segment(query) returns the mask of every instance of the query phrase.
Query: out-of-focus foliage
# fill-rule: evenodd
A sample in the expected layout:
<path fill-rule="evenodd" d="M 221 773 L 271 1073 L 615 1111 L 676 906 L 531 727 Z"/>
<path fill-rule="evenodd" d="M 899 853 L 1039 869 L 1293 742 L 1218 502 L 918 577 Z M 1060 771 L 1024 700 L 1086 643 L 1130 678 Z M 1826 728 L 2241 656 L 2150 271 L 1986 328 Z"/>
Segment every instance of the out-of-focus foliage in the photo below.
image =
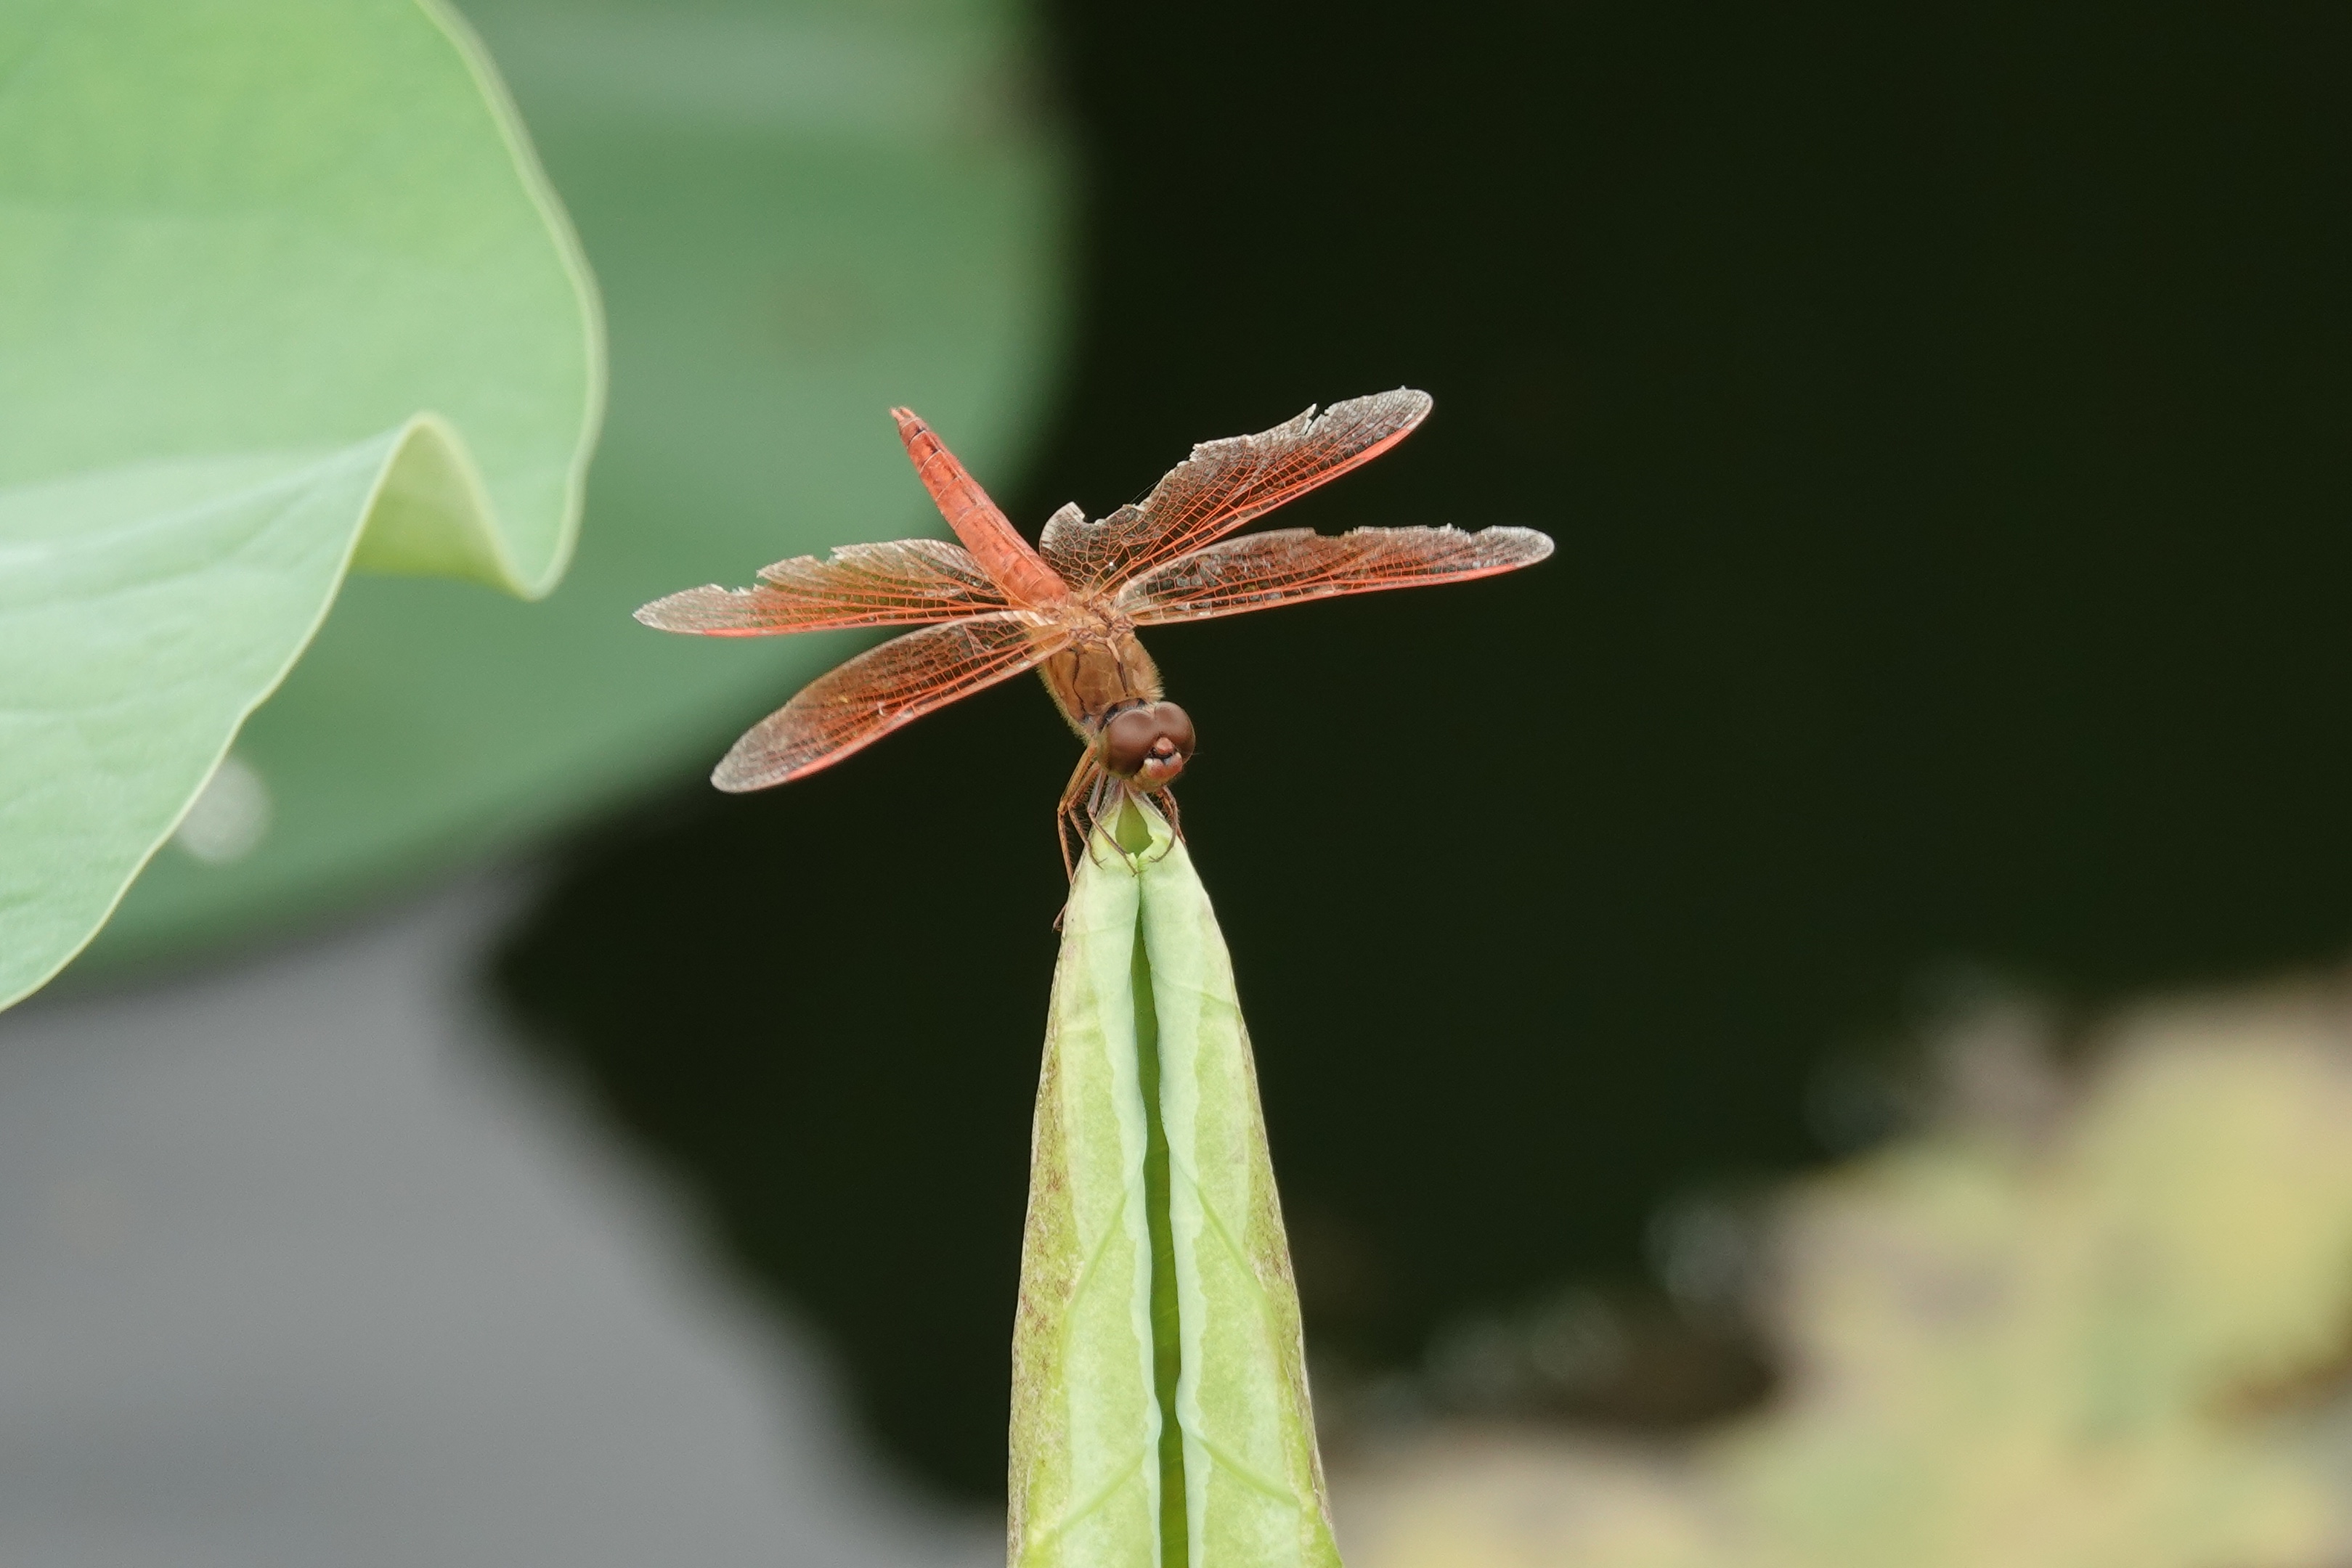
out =
<path fill-rule="evenodd" d="M 1783 1396 L 1763 1415 L 1677 1453 L 1486 1439 L 1405 1455 L 1351 1519 L 1350 1561 L 1364 1568 L 1559 1563 L 1601 1568 L 1751 1564 L 1758 1568 L 2316 1568 L 2352 1547 L 2341 1385 L 2352 1312 L 2352 1065 L 2343 998 L 2317 988 L 2249 1003 L 2161 1007 L 2118 1029 L 2069 1104 L 2041 1124 L 1972 1115 L 1798 1190 L 1780 1210 L 1775 1286 L 1763 1309 L 1784 1363 Z"/>
<path fill-rule="evenodd" d="M 41 984 L 80 948 L 194 800 L 246 717 L 276 686 L 318 628 L 350 565 L 469 578 L 527 598 L 546 593 L 569 559 L 601 394 L 600 331 L 586 274 L 486 61 L 451 17 L 415 0 L 137 0 L 121 5 L 16 5 L 0 22 L 0 1005 Z M 385 647 L 375 679 L 404 688 L 402 649 Z"/>
<path fill-rule="evenodd" d="M 1039 411 L 1060 328 L 1064 160 L 1050 125 L 1032 105 L 1025 12 L 998 1 L 480 0 L 465 7 L 498 62 L 594 267 L 610 322 L 614 388 L 579 555 L 560 592 L 531 611 L 439 583 L 359 580 L 344 594 L 304 664 L 247 727 L 236 751 L 273 803 L 269 833 L 233 863 L 160 856 L 92 956 L 122 956 L 299 915 L 557 823 L 656 779 L 696 779 L 743 726 L 856 644 L 845 637 L 707 643 L 646 633 L 629 611 L 683 582 L 746 581 L 761 564 L 841 543 L 939 529 L 886 416 L 895 402 L 918 407 L 990 483 L 999 483 Z"/>

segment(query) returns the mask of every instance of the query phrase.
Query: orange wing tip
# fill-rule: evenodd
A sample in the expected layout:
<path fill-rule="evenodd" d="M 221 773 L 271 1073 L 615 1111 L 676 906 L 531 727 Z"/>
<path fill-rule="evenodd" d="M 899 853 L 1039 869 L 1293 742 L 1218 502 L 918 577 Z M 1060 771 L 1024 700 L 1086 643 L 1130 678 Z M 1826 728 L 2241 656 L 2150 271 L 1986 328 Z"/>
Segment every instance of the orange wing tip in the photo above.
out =
<path fill-rule="evenodd" d="M 750 744 L 760 732 L 756 728 L 740 738 L 714 768 L 709 780 L 719 790 L 732 794 L 750 793 L 779 785 L 813 769 L 806 768 L 779 769 L 772 760 L 763 761 L 759 748 Z"/>
<path fill-rule="evenodd" d="M 633 612 L 633 620 L 655 629 L 676 632 L 712 634 L 722 630 L 712 623 L 710 607 L 714 604 L 727 604 L 742 595 L 716 584 L 709 584 L 702 587 L 682 591 L 645 604 Z"/>
<path fill-rule="evenodd" d="M 668 631 L 691 630 L 681 622 L 683 619 L 678 613 L 682 601 L 690 601 L 694 596 L 716 591 L 719 585 L 709 584 L 700 589 L 683 591 L 644 604 L 633 612 L 633 618 L 640 623 L 655 629 Z"/>
<path fill-rule="evenodd" d="M 785 779 L 762 777 L 751 768 L 737 765 L 731 753 L 714 768 L 709 780 L 718 790 L 732 794 L 749 793 L 783 782 Z"/>
<path fill-rule="evenodd" d="M 1554 539 L 1540 531 L 1523 528 L 1499 526 L 1478 531 L 1473 538 L 1493 538 L 1501 543 L 1518 547 L 1513 565 L 1531 565 L 1549 558 L 1556 549 Z"/>
<path fill-rule="evenodd" d="M 773 761 L 763 761 L 758 749 L 749 744 L 758 733 L 756 729 L 744 737 L 714 768 L 709 780 L 716 789 L 730 794 L 747 794 L 779 786 L 820 771 L 870 744 L 878 735 L 853 746 L 845 747 L 800 764 L 780 768 Z"/>
<path fill-rule="evenodd" d="M 1459 574 L 1464 580 L 1515 571 L 1539 563 L 1554 554 L 1555 542 L 1541 531 L 1511 526 L 1496 526 L 1466 534 L 1467 540 L 1477 551 L 1477 564 Z"/>
<path fill-rule="evenodd" d="M 1368 424 L 1386 428 L 1387 434 L 1370 449 L 1373 455 L 1385 450 L 1418 427 L 1433 410 L 1433 398 L 1429 393 L 1407 386 L 1344 401 L 1325 407 L 1314 424 Z"/>

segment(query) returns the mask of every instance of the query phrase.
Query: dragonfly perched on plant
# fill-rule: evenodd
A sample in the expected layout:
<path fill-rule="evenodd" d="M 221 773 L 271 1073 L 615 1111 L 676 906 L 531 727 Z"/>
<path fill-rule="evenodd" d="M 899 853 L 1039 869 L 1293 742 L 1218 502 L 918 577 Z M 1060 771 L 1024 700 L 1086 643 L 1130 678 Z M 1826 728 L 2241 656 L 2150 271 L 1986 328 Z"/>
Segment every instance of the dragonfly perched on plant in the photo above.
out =
<path fill-rule="evenodd" d="M 1361 528 L 1333 537 L 1301 528 L 1223 537 L 1390 448 L 1427 416 L 1431 398 L 1402 389 L 1313 410 L 1260 434 L 1201 444 L 1143 499 L 1091 522 L 1074 502 L 1052 515 L 1034 549 L 924 422 L 905 407 L 891 411 L 919 475 L 961 545 L 929 538 L 838 547 L 825 559 L 797 557 L 763 569 L 752 589 L 694 588 L 644 605 L 635 618 L 660 630 L 728 637 L 873 626 L 923 626 L 854 657 L 812 683 L 739 740 L 712 774 L 718 789 L 742 792 L 786 782 L 829 766 L 928 712 L 1034 668 L 1086 747 L 1055 810 L 1066 871 L 1103 815 L 1137 794 L 1156 798 L 1176 822 L 1171 785 L 1195 752 L 1192 720 L 1165 697 L 1159 672 L 1136 634 L 1140 627 L 1238 613 L 1323 597 L 1473 579 L 1531 565 L 1551 553 L 1553 541 L 1538 531 L 1511 527 Z"/>

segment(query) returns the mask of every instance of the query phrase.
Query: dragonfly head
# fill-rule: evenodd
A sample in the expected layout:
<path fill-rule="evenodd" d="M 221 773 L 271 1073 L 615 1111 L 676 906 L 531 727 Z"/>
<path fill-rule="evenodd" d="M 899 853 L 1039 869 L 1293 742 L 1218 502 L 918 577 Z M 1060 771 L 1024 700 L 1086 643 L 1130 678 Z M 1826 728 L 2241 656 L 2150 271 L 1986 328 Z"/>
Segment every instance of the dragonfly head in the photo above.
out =
<path fill-rule="evenodd" d="M 1108 771 L 1118 778 L 1133 780 L 1148 791 L 1159 789 L 1180 775 L 1195 748 L 1195 731 L 1189 716 L 1175 704 L 1164 701 L 1142 704 L 1127 708 L 1112 717 L 1102 732 L 1103 762 Z"/>

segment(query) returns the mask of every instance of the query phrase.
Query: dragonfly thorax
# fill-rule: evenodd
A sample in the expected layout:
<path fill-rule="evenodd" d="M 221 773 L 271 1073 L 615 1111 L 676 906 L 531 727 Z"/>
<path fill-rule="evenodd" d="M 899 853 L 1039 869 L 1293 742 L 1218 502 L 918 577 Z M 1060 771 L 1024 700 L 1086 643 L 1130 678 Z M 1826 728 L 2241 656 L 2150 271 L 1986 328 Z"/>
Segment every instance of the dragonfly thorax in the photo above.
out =
<path fill-rule="evenodd" d="M 1129 627 L 1086 624 L 1080 633 L 1040 665 L 1039 673 L 1071 727 L 1091 745 L 1113 716 L 1124 709 L 1160 699 L 1162 689 L 1156 665 Z"/>
<path fill-rule="evenodd" d="M 1194 728 L 1182 708 L 1161 700 L 1162 686 L 1157 667 L 1126 620 L 1089 608 L 1063 623 L 1078 633 L 1040 666 L 1040 674 L 1064 714 L 1109 776 L 1156 792 L 1181 773 L 1194 748 Z"/>

